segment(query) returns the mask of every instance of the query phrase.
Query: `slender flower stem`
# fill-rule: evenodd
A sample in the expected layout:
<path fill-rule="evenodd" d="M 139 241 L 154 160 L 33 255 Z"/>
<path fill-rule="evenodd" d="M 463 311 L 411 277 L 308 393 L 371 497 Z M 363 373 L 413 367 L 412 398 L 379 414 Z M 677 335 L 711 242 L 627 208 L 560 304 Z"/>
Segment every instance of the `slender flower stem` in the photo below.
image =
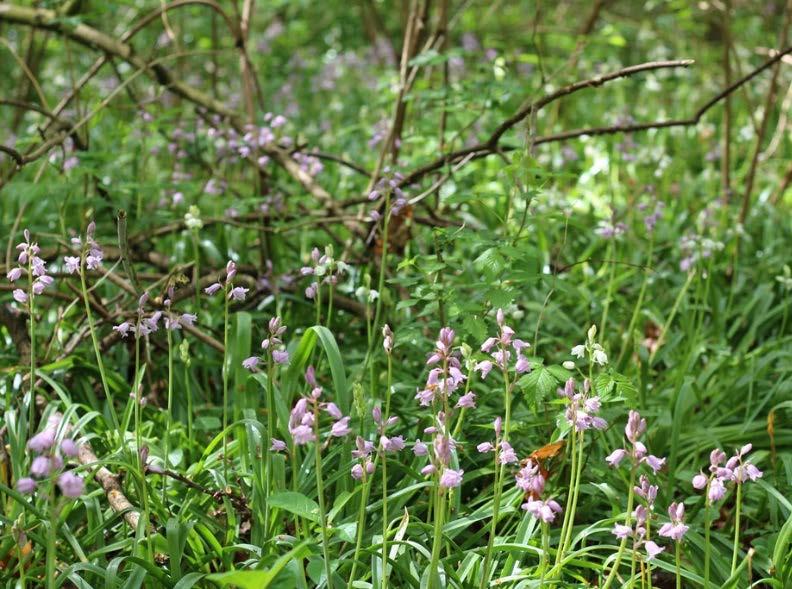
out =
<path fill-rule="evenodd" d="M 434 505 L 434 525 L 432 549 L 429 573 L 428 589 L 434 589 L 438 586 L 436 583 L 439 575 L 438 570 L 439 558 L 441 543 L 443 520 L 445 512 L 443 501 L 444 496 L 442 490 L 439 485 L 439 480 L 440 472 L 435 474 Z"/>
<path fill-rule="evenodd" d="M 271 350 L 269 350 L 267 365 L 267 432 L 270 440 L 265 441 L 266 460 L 265 483 L 265 502 L 266 506 L 265 510 L 264 525 L 265 532 L 269 535 L 269 521 L 270 511 L 268 501 L 269 496 L 272 491 L 273 481 L 273 467 L 271 445 L 271 440 L 275 438 L 275 418 L 274 385 L 273 381 L 274 373 L 274 364 L 272 359 Z"/>
<path fill-rule="evenodd" d="M 643 303 L 649 280 L 649 268 L 652 262 L 654 243 L 654 234 L 653 232 L 649 242 L 649 247 L 647 255 L 647 267 L 644 271 L 644 275 L 642 283 L 626 333 L 627 338 L 622 348 L 618 359 L 616 363 L 616 367 L 621 367 L 622 360 L 625 354 L 629 353 L 629 350 L 633 342 L 633 334 Z"/>
<path fill-rule="evenodd" d="M 227 432 L 228 420 L 228 381 L 229 375 L 228 360 L 228 322 L 229 298 L 228 294 L 229 286 L 230 285 L 226 284 L 224 295 L 224 346 L 222 370 L 223 390 L 223 421 L 222 425 L 223 431 L 223 461 L 224 485 L 228 485 L 228 436 Z"/>
<path fill-rule="evenodd" d="M 184 376 L 187 401 L 187 429 L 189 440 L 196 440 L 193 436 L 193 412 L 194 410 L 193 393 L 190 377 L 189 365 L 189 359 L 184 365 Z"/>
<path fill-rule="evenodd" d="M 440 485 L 441 470 L 444 466 L 439 456 L 436 464 L 437 468 L 434 474 L 434 502 L 433 509 L 434 525 L 431 558 L 429 572 L 428 589 L 435 589 L 439 576 L 438 569 L 441 546 L 442 546 L 442 530 L 445 513 L 444 499 L 445 495 L 443 490 Z M 441 421 L 442 435 L 448 437 L 450 434 L 449 429 L 448 418 Z M 448 368 L 448 359 L 443 360 L 443 383 L 449 378 Z M 443 396 L 443 407 L 445 416 L 449 415 L 447 397 Z"/>
<path fill-rule="evenodd" d="M 328 300 L 328 304 L 327 315 L 326 326 L 329 330 L 331 328 L 331 324 L 333 308 L 334 296 L 334 289 L 332 284 L 329 285 Z"/>
<path fill-rule="evenodd" d="M 549 526 L 546 522 L 542 522 L 542 555 L 540 565 L 540 587 L 544 587 L 544 585 L 549 559 L 550 539 Z"/>
<path fill-rule="evenodd" d="M 95 325 L 89 301 L 87 285 L 85 276 L 86 274 L 85 258 L 84 254 L 81 258 L 80 277 L 82 295 L 93 346 L 103 388 L 108 405 L 113 425 L 121 443 L 120 424 L 116 412 L 113 399 L 104 368 L 103 358 L 96 333 Z"/>
<path fill-rule="evenodd" d="M 563 559 L 563 546 L 565 542 L 567 528 L 569 524 L 571 511 L 569 507 L 572 503 L 574 491 L 576 483 L 577 465 L 578 454 L 576 450 L 577 435 L 573 428 L 570 432 L 570 453 L 572 458 L 570 468 L 570 479 L 568 487 L 567 502 L 569 504 L 564 511 L 564 515 L 553 572 L 560 568 L 562 557 Z"/>
<path fill-rule="evenodd" d="M 148 522 L 150 521 L 148 495 L 148 488 L 145 475 L 146 465 L 142 451 L 141 404 L 141 389 L 142 385 L 140 373 L 140 314 L 139 312 L 135 333 L 135 358 L 134 399 L 134 422 L 138 470 L 140 481 L 140 492 L 144 525 L 144 530 L 148 530 Z M 153 556 L 151 545 L 152 540 L 150 535 L 146 534 L 145 548 L 149 557 Z"/>
<path fill-rule="evenodd" d="M 389 524 L 388 512 L 387 469 L 387 457 L 383 447 L 382 458 L 382 530 L 383 534 L 382 539 L 382 589 L 386 589 L 388 584 L 387 555 L 388 557 L 387 535 Z M 387 353 L 387 372 L 385 410 L 383 418 L 383 423 L 387 423 L 390 416 L 391 390 L 392 378 L 392 358 L 390 353 Z"/>
<path fill-rule="evenodd" d="M 602 586 L 602 589 L 609 589 L 615 578 L 618 573 L 619 566 L 627 543 L 627 535 L 621 540 L 615 561 L 605 582 Z M 637 468 L 634 466 L 631 471 L 629 485 L 627 511 L 626 514 L 625 525 L 630 526 L 631 522 L 634 498 L 634 485 Z"/>
<path fill-rule="evenodd" d="M 29 256 L 28 265 L 29 287 L 28 296 L 30 336 L 30 376 L 29 380 L 30 390 L 28 410 L 28 425 L 29 439 L 35 434 L 35 353 L 36 349 L 35 336 L 34 294 L 32 288 L 33 283 L 32 264 L 32 256 Z"/>
<path fill-rule="evenodd" d="M 569 521 L 565 536 L 563 539 L 563 544 L 560 549 L 563 555 L 569 548 L 571 540 L 577 504 L 579 496 L 580 486 L 580 478 L 582 473 L 584 442 L 584 432 L 578 433 L 579 439 L 577 442 L 578 450 L 577 461 L 574 486 L 572 490 L 572 502 L 568 509 L 569 515 Z"/>
<path fill-rule="evenodd" d="M 57 516 L 55 500 L 55 484 L 53 478 L 49 486 L 49 492 L 48 505 L 50 520 L 50 529 L 47 535 L 46 569 L 47 585 L 47 589 L 55 589 L 56 585 L 56 574 L 55 576 L 56 560 Z"/>
<path fill-rule="evenodd" d="M 615 256 L 615 239 L 612 238 L 609 248 L 610 270 L 606 298 L 600 323 L 599 325 L 601 337 L 605 336 L 605 330 L 609 312 L 610 305 L 613 294 L 613 289 L 616 265 L 613 259 Z"/>
<path fill-rule="evenodd" d="M 382 531 L 382 551 L 381 558 L 382 562 L 381 585 L 382 589 L 386 589 L 388 584 L 387 561 L 388 548 L 387 543 L 387 536 L 389 524 L 387 498 L 387 458 L 383 448 L 382 455 Z"/>
<path fill-rule="evenodd" d="M 676 589 L 681 589 L 682 585 L 681 584 L 681 574 L 680 565 L 681 553 L 680 555 L 681 549 L 681 541 L 677 541 L 675 546 L 676 574 Z"/>
<path fill-rule="evenodd" d="M 742 489 L 742 485 L 739 480 L 736 485 L 737 489 L 735 517 L 734 542 L 731 569 L 731 575 L 733 575 L 737 567 L 737 560 L 739 552 L 740 521 L 741 515 Z"/>
<path fill-rule="evenodd" d="M 351 571 L 348 583 L 350 588 L 356 579 L 356 574 L 359 556 L 362 548 L 363 534 L 366 518 L 366 509 L 372 481 L 368 476 L 364 467 L 363 472 L 362 493 L 357 520 L 356 535 L 356 542 Z"/>
<path fill-rule="evenodd" d="M 329 555 L 329 544 L 324 493 L 324 489 L 322 469 L 321 448 L 319 433 L 319 408 L 318 403 L 314 403 L 314 417 L 316 442 L 315 443 L 315 463 L 319 509 L 320 513 L 320 521 L 322 537 L 322 547 L 327 586 L 328 589 L 333 587 Z"/>
<path fill-rule="evenodd" d="M 166 327 L 167 339 L 168 367 L 168 389 L 166 419 L 166 430 L 163 435 L 164 441 L 164 462 L 166 471 L 170 468 L 169 456 L 170 452 L 170 438 L 173 421 L 172 413 L 173 393 L 173 369 L 172 330 Z M 168 506 L 167 497 L 167 477 L 162 477 L 162 500 L 166 510 Z"/>
<path fill-rule="evenodd" d="M 499 454 L 499 449 L 495 451 L 496 459 L 493 506 L 493 512 L 486 554 L 482 572 L 480 587 L 483 589 L 488 583 L 492 561 L 492 555 L 499 516 L 500 505 L 503 488 L 505 471 L 505 464 L 497 465 L 497 458 Z M 506 356 L 504 347 L 501 343 L 502 358 L 504 359 L 502 370 L 504 381 L 504 406 L 505 410 L 503 436 L 499 446 L 504 442 L 508 442 L 510 429 L 511 411 L 511 388 L 508 370 L 508 367 L 505 361 Z"/>
<path fill-rule="evenodd" d="M 708 498 L 705 505 L 705 549 L 704 562 L 704 589 L 709 589 L 710 583 L 710 571 L 711 549 L 710 536 L 712 520 L 711 519 L 711 507 Z M 706 490 L 707 496 L 709 492 L 709 482 Z"/>
<path fill-rule="evenodd" d="M 376 400 L 377 396 L 374 369 L 372 358 L 374 350 L 375 339 L 379 331 L 385 274 L 387 266 L 388 242 L 388 230 L 390 218 L 390 192 L 385 194 L 385 217 L 383 223 L 383 242 L 378 281 L 377 294 L 374 317 L 370 333 L 375 337 L 369 337 L 368 347 L 366 355 L 363 362 L 362 373 L 369 367 L 370 377 L 370 390 L 372 395 Z"/>

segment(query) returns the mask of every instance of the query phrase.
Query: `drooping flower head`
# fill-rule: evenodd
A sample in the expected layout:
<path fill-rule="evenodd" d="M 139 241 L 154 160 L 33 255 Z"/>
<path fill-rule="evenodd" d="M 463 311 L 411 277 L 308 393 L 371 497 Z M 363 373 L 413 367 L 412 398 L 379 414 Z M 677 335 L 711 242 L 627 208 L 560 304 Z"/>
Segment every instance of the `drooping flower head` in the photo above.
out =
<path fill-rule="evenodd" d="M 30 293 L 34 296 L 41 295 L 45 289 L 53 283 L 54 279 L 47 274 L 46 263 L 39 255 L 40 249 L 37 243 L 31 241 L 31 235 L 28 229 L 23 231 L 24 241 L 17 244 L 16 248 L 19 252 L 17 260 L 18 265 L 7 272 L 7 279 L 13 283 L 20 279 L 24 274 L 28 274 Z M 30 294 L 21 288 L 15 288 L 12 293 L 14 300 L 21 304 L 28 304 Z"/>
<path fill-rule="evenodd" d="M 658 532 L 660 536 L 671 538 L 676 541 L 680 541 L 688 530 L 688 526 L 684 524 L 684 517 L 685 511 L 684 504 L 674 502 L 668 507 L 668 512 L 671 522 L 662 525 Z"/>

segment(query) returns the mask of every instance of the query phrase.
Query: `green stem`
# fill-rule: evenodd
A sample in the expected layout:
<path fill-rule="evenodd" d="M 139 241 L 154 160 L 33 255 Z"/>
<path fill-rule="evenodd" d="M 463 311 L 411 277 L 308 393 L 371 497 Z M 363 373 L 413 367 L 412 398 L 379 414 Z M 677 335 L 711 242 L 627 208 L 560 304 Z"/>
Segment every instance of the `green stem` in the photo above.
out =
<path fill-rule="evenodd" d="M 695 272 L 689 272 L 686 280 L 679 292 L 668 318 L 663 326 L 659 337 L 655 345 L 654 351 L 650 354 L 649 361 L 649 365 L 651 365 L 657 352 L 661 347 L 664 342 L 667 333 L 670 326 L 673 321 L 684 296 L 692 281 L 695 276 Z"/>
<path fill-rule="evenodd" d="M 569 520 L 568 525 L 561 549 L 562 554 L 568 550 L 571 540 L 580 488 L 580 479 L 582 472 L 584 441 L 584 432 L 580 431 L 577 443 L 578 449 L 577 461 L 574 487 L 572 490 L 572 500 L 571 505 L 568 509 L 569 515 Z"/>
<path fill-rule="evenodd" d="M 601 589 L 609 589 L 617 574 L 628 538 L 624 537 L 620 543 L 616 558 L 616 559 L 606 580 Z M 626 514 L 625 525 L 630 526 L 632 514 L 634 498 L 634 494 L 633 490 L 635 481 L 635 477 L 637 468 L 633 467 L 631 471 L 629 486 L 627 510 Z"/>
<path fill-rule="evenodd" d="M 734 539 L 733 554 L 730 574 L 732 575 L 735 573 L 737 566 L 737 560 L 739 552 L 740 519 L 741 517 L 742 485 L 739 481 L 738 481 L 737 486 L 736 509 L 735 516 Z"/>
<path fill-rule="evenodd" d="M 438 569 L 440 551 L 442 534 L 443 519 L 445 512 L 443 505 L 443 494 L 439 484 L 439 478 L 440 474 L 438 471 L 435 475 L 434 504 L 434 526 L 432 548 L 431 559 L 429 573 L 428 589 L 435 589 L 437 586 L 437 581 L 439 576 Z"/>
<path fill-rule="evenodd" d="M 36 348 L 35 337 L 34 294 L 32 288 L 33 281 L 32 264 L 29 259 L 28 264 L 29 288 L 28 299 L 30 322 L 30 390 L 28 410 L 28 426 L 29 438 L 33 437 L 35 433 L 35 355 Z"/>
<path fill-rule="evenodd" d="M 388 584 L 387 557 L 388 553 L 387 544 L 387 535 L 389 523 L 388 515 L 387 468 L 387 457 L 383 448 L 382 457 L 382 516 L 383 520 L 382 525 L 383 536 L 382 543 L 382 589 L 386 589 Z M 391 398 L 392 366 L 392 358 L 390 352 L 387 355 L 387 371 L 385 411 L 383 418 L 383 423 L 387 423 L 389 418 Z"/>
<path fill-rule="evenodd" d="M 628 354 L 633 342 L 633 334 L 643 303 L 649 280 L 649 268 L 652 263 L 654 240 L 653 232 L 649 242 L 649 247 L 647 255 L 647 266 L 644 270 L 644 276 L 637 300 L 626 332 L 627 338 L 619 356 L 616 366 L 621 367 L 622 360 L 627 352 Z"/>
<path fill-rule="evenodd" d="M 711 514 L 709 500 L 707 499 L 705 507 L 705 541 L 704 548 L 705 552 L 704 559 L 704 588 L 709 589 L 710 581 L 710 570 L 711 548 L 710 538 L 711 524 Z M 707 495 L 709 492 L 709 483 L 706 490 Z"/>
<path fill-rule="evenodd" d="M 681 589 L 682 585 L 681 584 L 681 578 L 680 561 L 681 557 L 680 553 L 681 541 L 677 541 L 675 549 L 676 571 L 676 589 Z"/>
<path fill-rule="evenodd" d="M 324 490 L 322 470 L 321 447 L 319 432 L 319 426 L 318 403 L 315 403 L 314 414 L 316 442 L 315 443 L 315 463 L 317 482 L 318 499 L 320 514 L 320 521 L 322 537 L 322 547 L 327 586 L 328 589 L 332 589 L 333 584 L 330 566 L 328 532 L 324 494 Z"/>
<path fill-rule="evenodd" d="M 189 364 L 185 362 L 184 369 L 184 376 L 187 401 L 187 422 L 188 438 L 192 441 L 196 440 L 193 436 L 193 413 L 194 409 L 193 394 L 190 377 Z"/>
<path fill-rule="evenodd" d="M 355 579 L 360 552 L 362 548 L 363 532 L 365 527 L 366 515 L 366 510 L 371 484 L 371 479 L 369 479 L 364 466 L 363 475 L 363 486 L 362 495 L 359 507 L 357 522 L 356 537 L 356 542 L 351 571 L 347 587 L 351 587 Z"/>
<path fill-rule="evenodd" d="M 365 373 L 368 366 L 370 373 L 370 393 L 375 399 L 377 398 L 375 385 L 376 385 L 372 359 L 375 341 L 378 337 L 379 326 L 383 296 L 383 292 L 388 250 L 388 230 L 390 218 L 390 193 L 386 193 L 385 202 L 385 217 L 383 223 L 383 242 L 377 291 L 378 293 L 373 323 L 370 333 L 375 337 L 369 337 L 368 347 L 364 361 L 362 366 L 361 373 Z"/>
<path fill-rule="evenodd" d="M 54 498 L 55 496 L 55 486 L 54 479 L 50 482 L 48 503 L 50 519 L 50 529 L 47 535 L 46 569 L 47 585 L 47 589 L 55 589 L 56 585 L 56 574 L 55 576 L 56 561 L 57 517 Z"/>
<path fill-rule="evenodd" d="M 119 443 L 121 443 L 120 426 L 104 367 L 103 358 L 96 333 L 95 325 L 88 296 L 88 292 L 85 275 L 86 275 L 85 256 L 82 254 L 80 273 L 82 295 L 93 346 L 103 388 L 108 405 L 113 425 L 119 437 Z"/>
<path fill-rule="evenodd" d="M 228 379 L 229 375 L 228 362 L 228 320 L 229 298 L 228 296 L 229 286 L 227 283 L 224 293 L 224 346 L 222 372 L 223 388 L 223 421 L 222 425 L 223 431 L 223 461 L 224 485 L 228 485 L 228 437 L 227 433 L 228 421 Z"/>
<path fill-rule="evenodd" d="M 329 330 L 331 328 L 331 324 L 333 308 L 334 294 L 334 289 L 332 283 L 329 287 L 328 300 L 328 305 L 326 326 Z"/>
<path fill-rule="evenodd" d="M 564 510 L 564 515 L 554 567 L 553 572 L 560 567 L 563 556 L 563 546 L 566 535 L 566 530 L 569 524 L 570 516 L 570 507 L 573 497 L 573 491 L 575 487 L 577 468 L 577 456 L 576 447 L 577 435 L 574 430 L 570 430 L 570 453 L 572 458 L 570 468 L 570 479 L 568 487 L 567 502 L 567 509 Z"/>
<path fill-rule="evenodd" d="M 549 525 L 542 521 L 542 556 L 540 566 L 540 587 L 544 587 L 547 568 L 549 560 L 550 539 L 549 530 Z"/>
<path fill-rule="evenodd" d="M 616 265 L 613 259 L 615 256 L 615 243 L 614 239 L 612 239 L 608 250 L 610 254 L 610 270 L 607 291 L 606 298 L 600 323 L 600 340 L 604 337 L 611 299 L 613 294 L 613 289 Z"/>
<path fill-rule="evenodd" d="M 166 419 L 166 429 L 163 435 L 164 441 L 164 462 L 166 471 L 170 468 L 169 458 L 170 448 L 170 438 L 173 422 L 172 414 L 173 392 L 173 363 L 172 340 L 172 329 L 166 329 L 167 339 L 168 367 L 168 389 Z M 168 509 L 167 496 L 167 477 L 162 477 L 162 496 L 163 504 L 166 510 Z"/>
<path fill-rule="evenodd" d="M 270 440 L 266 440 L 264 445 L 266 449 L 265 494 L 265 503 L 267 506 L 265 510 L 264 527 L 266 535 L 270 533 L 269 526 L 270 511 L 268 501 L 269 496 L 272 491 L 273 481 L 273 467 L 271 447 L 271 440 L 275 438 L 275 417 L 274 386 L 273 382 L 274 372 L 274 364 L 270 353 L 268 358 L 267 373 L 267 432 Z"/>
<path fill-rule="evenodd" d="M 483 568 L 480 587 L 483 589 L 487 585 L 492 561 L 492 555 L 497 528 L 505 471 L 505 464 L 498 465 L 497 460 L 499 453 L 499 448 L 495 453 L 496 458 L 495 473 L 493 507 L 493 513 L 485 558 Z M 511 396 L 509 375 L 507 366 L 505 364 L 502 370 L 504 381 L 504 402 L 505 412 L 503 436 L 499 446 L 505 441 L 508 441 L 509 437 L 511 413 Z"/>

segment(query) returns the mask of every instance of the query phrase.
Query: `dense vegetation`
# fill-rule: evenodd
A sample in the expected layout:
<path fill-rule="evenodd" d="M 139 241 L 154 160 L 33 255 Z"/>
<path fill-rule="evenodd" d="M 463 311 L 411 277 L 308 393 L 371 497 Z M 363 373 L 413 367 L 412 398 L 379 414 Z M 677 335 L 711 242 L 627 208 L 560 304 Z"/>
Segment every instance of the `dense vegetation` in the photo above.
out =
<path fill-rule="evenodd" d="M 0 266 L 0 575 L 6 587 L 418 587 L 791 587 L 792 583 L 792 262 L 790 105 L 792 100 L 791 2 L 742 0 L 387 1 L 19 0 L 0 3 Z"/>

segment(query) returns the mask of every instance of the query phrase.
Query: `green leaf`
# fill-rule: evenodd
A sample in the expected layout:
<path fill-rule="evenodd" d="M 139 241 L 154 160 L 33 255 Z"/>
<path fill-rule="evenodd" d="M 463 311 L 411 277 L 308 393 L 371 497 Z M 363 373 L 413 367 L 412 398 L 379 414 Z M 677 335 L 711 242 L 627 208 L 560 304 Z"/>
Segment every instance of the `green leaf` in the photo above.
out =
<path fill-rule="evenodd" d="M 309 520 L 315 523 L 320 523 L 319 508 L 317 503 L 312 499 L 298 492 L 290 491 L 282 491 L 269 496 L 268 503 L 270 507 L 282 509 L 298 516 Z"/>
<path fill-rule="evenodd" d="M 209 575 L 205 578 L 214 582 L 221 587 L 231 586 L 240 589 L 267 589 L 289 563 L 303 558 L 308 552 L 307 546 L 309 542 L 307 539 L 276 560 L 272 567 L 266 571 L 260 570 L 243 570 L 218 573 Z"/>
<path fill-rule="evenodd" d="M 540 365 L 535 367 L 531 372 L 520 379 L 519 383 L 525 393 L 532 396 L 535 401 L 551 394 L 557 386 L 558 382 L 551 372 L 545 367 Z"/>

